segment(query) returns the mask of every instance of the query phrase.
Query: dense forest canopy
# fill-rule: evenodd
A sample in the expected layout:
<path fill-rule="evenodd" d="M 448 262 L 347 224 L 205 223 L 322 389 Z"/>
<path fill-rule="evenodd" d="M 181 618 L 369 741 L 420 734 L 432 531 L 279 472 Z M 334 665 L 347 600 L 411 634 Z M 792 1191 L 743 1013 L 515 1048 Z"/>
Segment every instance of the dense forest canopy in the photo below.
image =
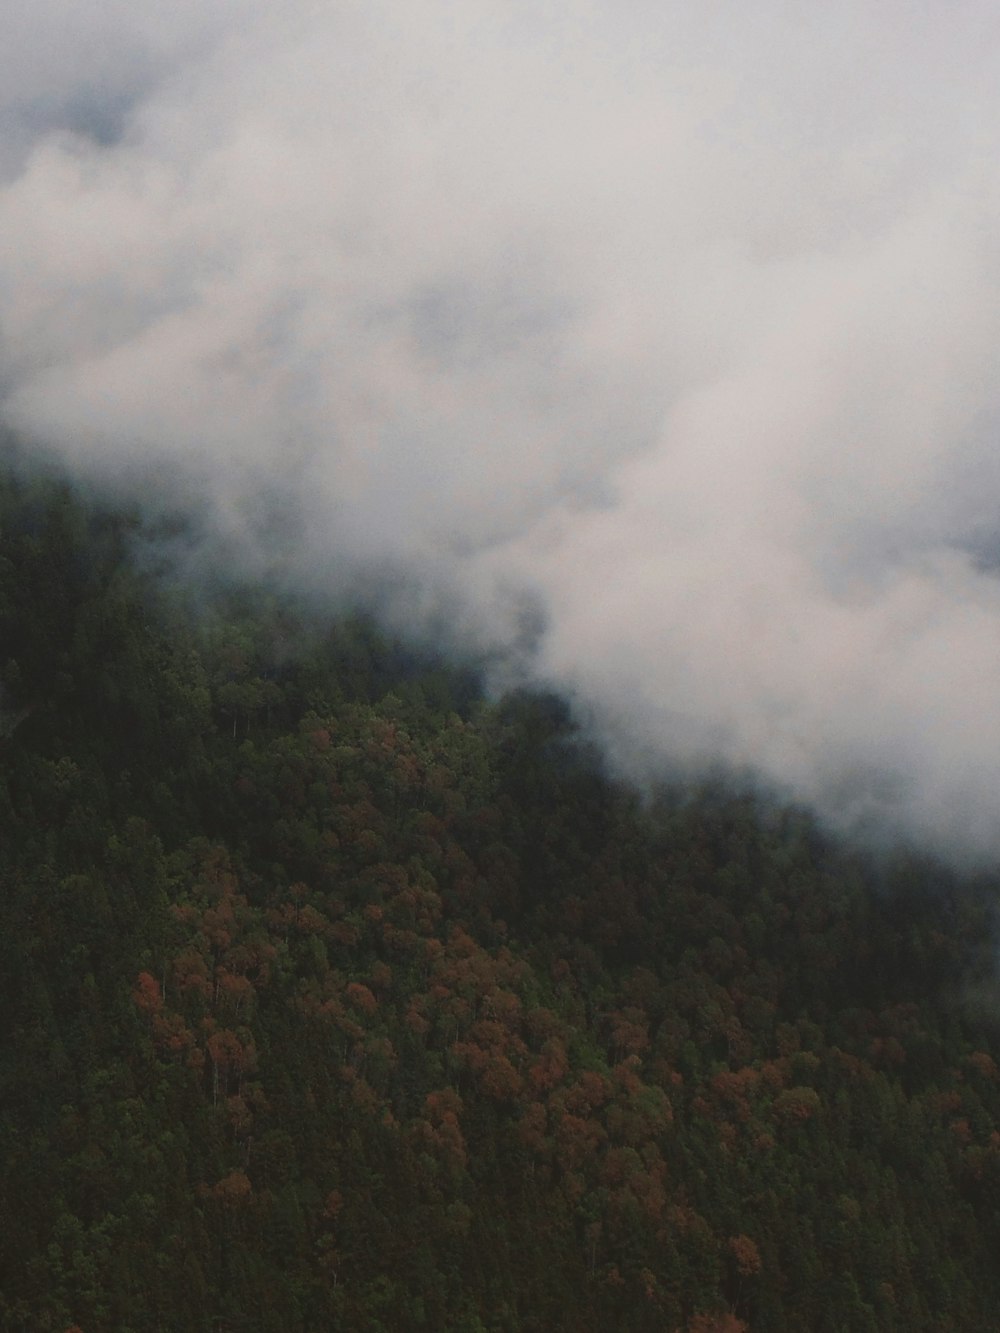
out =
<path fill-rule="evenodd" d="M 995 879 L 966 879 L 914 854 L 871 859 L 829 840 L 808 816 L 711 783 L 642 800 L 604 773 L 558 698 L 525 692 L 488 700 L 474 671 L 392 640 L 360 614 L 325 617 L 287 595 L 219 582 L 208 593 L 156 575 L 138 517 L 82 498 L 61 481 L 6 471 L 0 484 L 0 1000 L 0 1328 L 14 1330 L 170 1330 L 535 1333 L 981 1330 L 1000 1325 L 1000 1039 L 995 1018 Z"/>

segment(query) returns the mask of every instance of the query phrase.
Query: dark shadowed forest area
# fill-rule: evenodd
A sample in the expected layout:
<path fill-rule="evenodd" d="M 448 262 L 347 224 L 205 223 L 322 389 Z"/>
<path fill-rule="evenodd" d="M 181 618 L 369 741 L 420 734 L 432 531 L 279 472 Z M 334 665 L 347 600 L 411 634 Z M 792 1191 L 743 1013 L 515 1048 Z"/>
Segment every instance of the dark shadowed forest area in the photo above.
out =
<path fill-rule="evenodd" d="M 4 473 L 0 486 L 0 1328 L 35 1333 L 410 1333 L 781 1333 L 909 1333 L 1000 1328 L 1000 1086 L 994 879 L 962 877 L 913 853 L 873 859 L 835 844 L 808 817 L 711 784 L 644 799 L 608 778 L 557 698 L 527 692 L 490 700 L 474 671 L 392 641 L 359 613 L 328 617 L 284 594 L 221 583 L 196 595 L 156 571 L 148 524 L 82 497 L 58 480 Z"/>

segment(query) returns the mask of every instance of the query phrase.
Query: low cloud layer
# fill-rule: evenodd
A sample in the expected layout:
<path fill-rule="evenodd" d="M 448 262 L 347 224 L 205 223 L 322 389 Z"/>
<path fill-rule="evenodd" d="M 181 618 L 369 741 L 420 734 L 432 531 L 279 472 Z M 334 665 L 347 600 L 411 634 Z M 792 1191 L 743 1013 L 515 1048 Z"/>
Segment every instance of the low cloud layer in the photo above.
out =
<path fill-rule="evenodd" d="M 293 513 L 301 571 L 336 588 L 376 570 L 405 570 L 429 608 L 446 598 L 473 637 L 499 648 L 521 641 L 525 604 L 540 616 L 529 670 L 572 693 L 619 763 L 636 776 L 719 760 L 752 771 L 846 827 L 880 824 L 973 858 L 1000 855 L 1000 188 L 1000 19 L 994 5 L 709 5 L 561 0 L 542 6 L 483 0 L 173 4 L 156 17 L 132 4 L 16 0 L 0 61 L 0 412 L 23 436 L 116 484 L 165 479 L 208 500 L 219 528 L 254 549 L 277 502 Z"/>

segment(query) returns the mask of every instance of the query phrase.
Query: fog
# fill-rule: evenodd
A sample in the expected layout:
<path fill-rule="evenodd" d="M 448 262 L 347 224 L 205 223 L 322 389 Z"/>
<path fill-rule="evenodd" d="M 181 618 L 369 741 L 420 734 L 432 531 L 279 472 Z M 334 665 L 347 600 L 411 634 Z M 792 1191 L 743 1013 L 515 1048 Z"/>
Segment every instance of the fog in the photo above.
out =
<path fill-rule="evenodd" d="M 405 577 L 406 591 L 386 613 L 418 627 L 443 613 L 454 637 L 495 655 L 499 671 L 565 690 L 618 767 L 640 781 L 723 762 L 816 809 L 836 827 L 915 838 L 959 858 L 992 859 L 1000 852 L 1000 375 L 1000 129 L 1000 14 L 993 5 L 721 4 L 396 0 L 148 5 L 13 0 L 0 59 L 0 414 L 34 451 L 55 451 L 81 477 L 155 496 L 194 497 L 248 568 L 273 559 L 331 595 Z"/>

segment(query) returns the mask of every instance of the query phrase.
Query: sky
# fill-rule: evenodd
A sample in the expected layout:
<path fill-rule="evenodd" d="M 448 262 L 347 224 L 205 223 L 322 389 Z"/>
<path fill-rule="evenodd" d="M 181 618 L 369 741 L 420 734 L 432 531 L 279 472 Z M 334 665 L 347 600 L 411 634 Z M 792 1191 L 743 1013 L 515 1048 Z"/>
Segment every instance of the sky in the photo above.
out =
<path fill-rule="evenodd" d="M 338 596 L 381 580 L 406 587 L 385 613 L 414 627 L 445 621 L 453 638 L 489 651 L 514 675 L 566 691 L 618 769 L 641 782 L 723 763 L 855 833 L 876 827 L 969 860 L 1000 859 L 1000 11 L 991 1 L 871 3 L 501 0 L 176 0 L 169 6 L 110 0 L 8 0 L 0 59 L 0 417 L 35 449 L 56 452 L 80 477 L 199 505 L 249 568 L 274 553 L 301 578 Z"/>

